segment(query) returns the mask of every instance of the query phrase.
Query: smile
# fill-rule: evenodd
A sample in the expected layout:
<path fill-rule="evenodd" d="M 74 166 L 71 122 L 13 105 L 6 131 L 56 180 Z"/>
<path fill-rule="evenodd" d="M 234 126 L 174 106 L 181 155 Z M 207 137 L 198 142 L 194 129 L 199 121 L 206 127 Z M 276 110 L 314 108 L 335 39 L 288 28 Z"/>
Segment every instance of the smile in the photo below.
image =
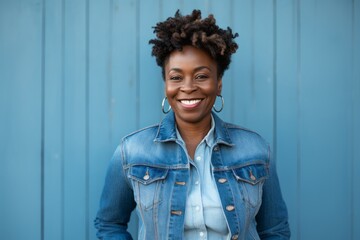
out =
<path fill-rule="evenodd" d="M 192 100 L 180 100 L 180 101 L 182 104 L 192 106 L 190 105 L 195 105 L 201 101 L 200 99 L 194 99 Z"/>
<path fill-rule="evenodd" d="M 184 108 L 194 108 L 198 106 L 202 100 L 202 99 L 184 99 L 179 101 Z"/>

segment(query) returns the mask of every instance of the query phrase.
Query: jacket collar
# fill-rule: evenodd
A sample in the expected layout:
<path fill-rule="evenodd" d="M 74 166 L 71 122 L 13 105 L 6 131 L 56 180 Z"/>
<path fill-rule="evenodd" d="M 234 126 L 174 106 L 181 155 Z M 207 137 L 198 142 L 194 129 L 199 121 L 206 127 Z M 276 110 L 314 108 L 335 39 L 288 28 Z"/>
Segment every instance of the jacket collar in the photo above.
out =
<path fill-rule="evenodd" d="M 157 134 L 154 140 L 156 142 L 161 142 L 176 141 L 177 139 L 176 129 L 175 124 L 175 116 L 173 111 L 170 111 L 161 122 L 159 126 Z M 228 132 L 228 128 L 227 124 L 223 121 L 213 112 L 212 111 L 213 118 L 214 116 L 215 126 L 215 142 L 231 146 L 233 145 L 232 141 Z"/>

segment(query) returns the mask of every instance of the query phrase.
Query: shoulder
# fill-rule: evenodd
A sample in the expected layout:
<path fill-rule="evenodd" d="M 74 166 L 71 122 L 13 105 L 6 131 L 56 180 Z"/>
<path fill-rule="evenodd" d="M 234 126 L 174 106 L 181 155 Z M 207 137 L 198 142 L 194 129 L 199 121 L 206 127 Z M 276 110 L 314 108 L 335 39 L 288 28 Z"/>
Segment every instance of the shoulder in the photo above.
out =
<path fill-rule="evenodd" d="M 151 151 L 150 149 L 153 147 L 154 139 L 158 130 L 159 126 L 158 124 L 146 127 L 133 132 L 123 137 L 119 146 L 118 147 L 119 154 L 121 155 L 122 163 L 125 168 L 134 161 L 134 158 L 138 159 L 142 161 L 148 158 Z"/>
<path fill-rule="evenodd" d="M 157 134 L 159 128 L 159 124 L 155 124 L 150 126 L 149 126 L 135 131 L 123 137 L 121 141 L 121 145 L 126 146 L 135 146 L 139 147 L 147 143 L 149 143 L 153 142 Z"/>
<path fill-rule="evenodd" d="M 151 135 L 151 136 L 155 137 L 157 133 L 159 128 L 159 124 L 155 124 L 148 126 L 135 131 L 125 136 L 124 136 L 122 140 L 128 140 L 135 139 L 140 137 L 147 136 Z"/>
<path fill-rule="evenodd" d="M 225 124 L 227 128 L 230 135 L 238 137 L 244 138 L 261 143 L 268 145 L 266 141 L 260 134 L 253 130 L 231 123 L 226 123 L 225 121 Z M 234 140 L 238 139 L 239 138 L 235 138 Z"/>
<path fill-rule="evenodd" d="M 224 122 L 224 126 L 226 129 L 233 145 L 232 150 L 238 152 L 236 153 L 245 157 L 243 158 L 252 158 L 263 159 L 267 161 L 270 159 L 270 147 L 268 143 L 260 134 L 255 131 L 235 124 Z"/>
<path fill-rule="evenodd" d="M 224 121 L 218 116 L 215 114 L 213 114 L 215 122 L 216 135 L 217 137 L 218 138 L 222 140 L 229 145 L 239 145 L 239 146 L 244 144 L 257 145 L 263 146 L 267 148 L 268 146 L 267 142 L 261 136 L 261 135 L 254 131 L 236 124 L 231 123 Z"/>

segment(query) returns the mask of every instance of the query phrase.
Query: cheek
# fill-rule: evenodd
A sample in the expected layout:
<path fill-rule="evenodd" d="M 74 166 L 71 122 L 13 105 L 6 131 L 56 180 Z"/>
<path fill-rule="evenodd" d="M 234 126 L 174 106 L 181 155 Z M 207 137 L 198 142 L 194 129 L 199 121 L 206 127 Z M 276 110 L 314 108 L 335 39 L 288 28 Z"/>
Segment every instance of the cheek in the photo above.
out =
<path fill-rule="evenodd" d="M 177 93 L 177 86 L 176 86 L 173 84 L 171 84 L 165 83 L 165 93 L 168 98 L 170 98 Z"/>
<path fill-rule="evenodd" d="M 168 103 L 171 105 L 173 104 L 175 96 L 176 96 L 176 91 L 174 91 L 174 89 L 170 87 L 166 87 L 165 90 L 165 95 L 167 98 Z"/>
<path fill-rule="evenodd" d="M 208 95 L 214 96 L 216 97 L 218 95 L 219 91 L 219 89 L 217 85 L 210 85 L 203 88 L 204 93 L 206 93 Z"/>

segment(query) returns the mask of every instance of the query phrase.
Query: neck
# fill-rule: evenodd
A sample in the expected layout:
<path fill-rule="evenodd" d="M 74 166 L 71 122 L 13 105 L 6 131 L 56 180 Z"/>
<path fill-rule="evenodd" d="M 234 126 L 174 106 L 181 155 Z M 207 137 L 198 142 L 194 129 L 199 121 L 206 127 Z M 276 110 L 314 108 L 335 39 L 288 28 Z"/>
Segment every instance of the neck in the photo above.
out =
<path fill-rule="evenodd" d="M 211 127 L 211 115 L 209 115 L 209 117 L 198 123 L 190 123 L 179 120 L 181 119 L 176 118 L 176 119 L 178 130 L 181 135 L 181 136 L 185 143 L 189 154 L 192 159 L 195 152 L 197 146 L 201 141 L 207 134 L 209 131 Z"/>

